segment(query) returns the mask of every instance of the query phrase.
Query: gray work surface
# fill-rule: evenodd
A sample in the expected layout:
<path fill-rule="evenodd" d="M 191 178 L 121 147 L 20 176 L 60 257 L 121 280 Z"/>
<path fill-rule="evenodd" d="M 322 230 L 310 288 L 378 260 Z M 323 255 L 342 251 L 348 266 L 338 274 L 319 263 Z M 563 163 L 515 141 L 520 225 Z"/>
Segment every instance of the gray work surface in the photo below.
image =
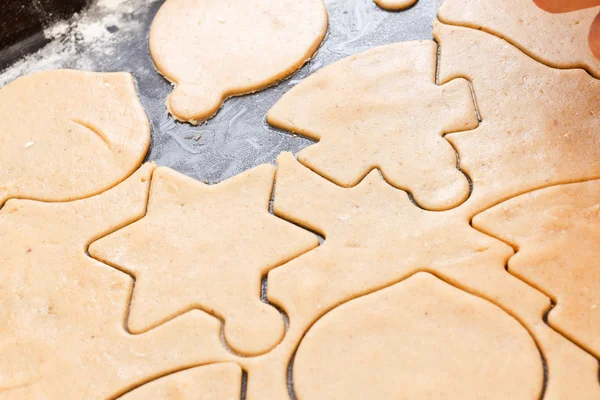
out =
<path fill-rule="evenodd" d="M 167 114 L 164 102 L 173 87 L 155 70 L 148 48 L 148 31 L 153 18 L 164 0 L 99 0 L 83 13 L 47 29 L 46 38 L 52 40 L 43 49 L 16 63 L 0 74 L 0 87 L 21 75 L 51 68 L 75 68 L 98 71 L 126 71 L 132 73 L 137 83 L 139 95 L 147 113 L 152 127 L 152 144 L 146 159 L 174 169 L 204 182 L 213 183 L 221 181 L 262 163 L 273 163 L 280 151 L 296 152 L 312 144 L 310 140 L 271 128 L 265 121 L 267 111 L 284 93 L 301 80 L 322 67 L 353 54 L 375 46 L 402 41 L 432 39 L 431 26 L 442 0 L 421 0 L 414 6 L 404 11 L 392 12 L 381 9 L 371 0 L 325 0 L 329 14 L 329 30 L 322 46 L 312 60 L 288 79 L 277 85 L 256 93 L 228 99 L 214 118 L 199 126 L 176 122 Z"/>

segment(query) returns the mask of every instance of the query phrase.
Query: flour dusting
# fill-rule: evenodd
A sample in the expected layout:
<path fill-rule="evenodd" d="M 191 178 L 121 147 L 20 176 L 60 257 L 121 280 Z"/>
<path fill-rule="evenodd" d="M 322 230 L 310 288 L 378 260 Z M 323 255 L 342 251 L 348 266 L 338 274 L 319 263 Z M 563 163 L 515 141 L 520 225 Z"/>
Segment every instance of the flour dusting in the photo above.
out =
<path fill-rule="evenodd" d="M 85 70 L 96 70 L 101 71 L 109 67 L 112 61 L 111 56 L 115 55 L 116 45 L 124 41 L 128 33 L 139 32 L 141 28 L 139 14 L 143 13 L 149 0 L 97 0 L 81 13 L 73 15 L 70 19 L 57 22 L 44 30 L 44 37 L 51 41 L 38 51 L 22 59 L 4 71 L 0 72 L 0 88 L 20 76 L 35 72 L 59 68 L 69 68 Z"/>

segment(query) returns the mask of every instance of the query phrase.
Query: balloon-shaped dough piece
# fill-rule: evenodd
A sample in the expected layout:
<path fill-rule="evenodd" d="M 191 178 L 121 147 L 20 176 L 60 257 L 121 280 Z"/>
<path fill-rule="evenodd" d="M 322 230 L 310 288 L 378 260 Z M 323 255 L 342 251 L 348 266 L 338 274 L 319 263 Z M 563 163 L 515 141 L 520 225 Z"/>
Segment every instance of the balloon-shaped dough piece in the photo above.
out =
<path fill-rule="evenodd" d="M 460 156 L 461 167 L 473 180 L 473 193 L 464 205 L 471 216 L 516 195 L 551 185 L 600 178 L 600 113 L 597 108 L 600 91 L 600 80 L 595 79 L 583 70 L 563 70 L 551 68 L 532 59 L 507 42 L 497 37 L 478 30 L 446 25 L 434 22 L 434 34 L 440 43 L 441 53 L 439 75 L 440 83 L 447 82 L 457 77 L 466 77 L 471 81 L 482 121 L 476 129 L 468 132 L 451 133 L 445 137 L 455 146 Z"/>
<path fill-rule="evenodd" d="M 207 120 L 217 112 L 226 98 L 260 90 L 281 80 L 297 70 L 314 55 L 327 31 L 327 12 L 321 0 L 167 0 L 159 10 L 152 24 L 150 35 L 150 51 L 158 71 L 176 86 L 167 100 L 167 108 L 176 119 L 194 124 Z"/>
<path fill-rule="evenodd" d="M 440 21 L 449 24 L 469 27 L 488 32 L 507 40 L 538 61 L 553 67 L 564 68 L 583 68 L 600 78 L 600 60 L 595 58 L 588 44 L 590 25 L 599 11 L 598 7 L 572 12 L 555 14 L 547 12 L 536 6 L 533 0 L 445 0 L 439 10 L 438 17 Z M 493 68 L 494 63 L 489 63 L 490 67 L 498 72 L 498 68 Z"/>
<path fill-rule="evenodd" d="M 89 251 L 92 256 L 136 276 L 136 282 L 128 323 L 132 332 L 140 333 L 157 326 L 179 315 L 195 308 L 209 312 L 224 320 L 224 337 L 232 349 L 245 355 L 254 355 L 266 352 L 279 343 L 285 332 L 284 322 L 278 310 L 260 300 L 261 278 L 271 269 L 317 246 L 318 242 L 316 236 L 270 214 L 269 203 L 274 182 L 274 166 L 263 165 L 211 187 L 167 168 L 158 168 L 154 174 L 147 214 L 143 219 L 92 244 Z"/>
<path fill-rule="evenodd" d="M 387 10 L 393 11 L 397 11 L 405 9 L 417 3 L 418 0 L 374 0 L 375 3 L 380 7 Z"/>
<path fill-rule="evenodd" d="M 465 79 L 458 79 L 440 87 L 435 84 L 437 45 L 432 41 L 408 42 L 378 47 L 347 58 L 324 68 L 301 82 L 282 97 L 268 113 L 267 120 L 271 125 L 316 139 L 318 143 L 300 152 L 297 159 L 322 175 L 345 187 L 355 186 L 372 168 L 379 168 L 388 182 L 396 187 L 410 192 L 421 207 L 432 210 L 443 210 L 457 206 L 469 196 L 469 182 L 463 173 L 457 169 L 456 152 L 443 137 L 444 133 L 468 130 L 476 127 L 478 123 L 469 84 Z"/>
<path fill-rule="evenodd" d="M 242 370 L 237 364 L 231 363 L 217 364 L 197 367 L 174 373 L 158 379 L 139 387 L 119 398 L 119 400 L 239 400 L 241 395 Z"/>
<path fill-rule="evenodd" d="M 402 282 L 342 305 L 324 316 L 308 332 L 298 348 L 293 367 L 294 387 L 299 399 L 322 400 L 399 399 L 538 399 L 542 391 L 544 370 L 540 354 L 534 341 L 523 326 L 514 318 L 495 305 L 460 290 L 427 273 L 419 273 Z"/>
<path fill-rule="evenodd" d="M 518 253 L 508 262 L 509 271 L 554 298 L 557 304 L 548 315 L 549 324 L 600 358 L 600 240 L 600 181 L 594 181 L 556 186 L 523 195 L 503 203 L 475 217 L 472 223 L 475 227 L 507 242 L 519 249 Z"/>
<path fill-rule="evenodd" d="M 100 399 L 113 398 L 157 376 L 192 365 L 202 364 L 226 357 L 229 353 L 223 347 L 219 338 L 220 321 L 204 313 L 191 313 L 143 335 L 132 335 L 123 327 L 134 282 L 128 275 L 86 256 L 86 247 L 92 241 L 144 216 L 153 165 L 146 165 L 120 185 L 97 196 L 66 203 L 45 203 L 11 198 L 0 211 L 0 262 L 2 278 L 0 282 L 0 399 Z"/>
<path fill-rule="evenodd" d="M 145 113 L 137 97 L 133 79 L 129 73 L 98 73 L 69 70 L 54 70 L 21 77 L 0 89 L 0 207 L 9 198 L 26 198 L 44 201 L 66 201 L 90 196 L 101 192 L 115 185 L 133 173 L 143 160 L 150 142 L 150 127 Z"/>

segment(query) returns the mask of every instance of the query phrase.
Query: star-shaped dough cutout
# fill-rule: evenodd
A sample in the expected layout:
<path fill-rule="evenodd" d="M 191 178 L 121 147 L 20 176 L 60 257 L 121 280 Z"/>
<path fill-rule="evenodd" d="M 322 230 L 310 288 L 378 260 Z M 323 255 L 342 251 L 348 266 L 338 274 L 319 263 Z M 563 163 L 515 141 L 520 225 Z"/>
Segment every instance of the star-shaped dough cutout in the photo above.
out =
<path fill-rule="evenodd" d="M 201 309 L 223 320 L 225 340 L 233 351 L 246 355 L 255 355 L 267 352 L 280 342 L 286 330 L 282 317 L 276 308 L 261 301 L 261 279 L 270 270 L 317 246 L 319 241 L 316 236 L 270 214 L 269 203 L 274 182 L 274 166 L 263 165 L 216 185 L 206 185 L 166 168 L 159 168 L 154 172 L 147 214 L 143 219 L 91 245 L 90 252 L 92 256 L 134 276 L 136 280 L 127 327 L 133 332 L 139 333 L 155 327 L 192 309 Z"/>
<path fill-rule="evenodd" d="M 190 313 L 143 335 L 131 335 L 124 327 L 128 302 L 133 285 L 132 279 L 125 274 L 88 257 L 85 252 L 88 243 L 142 217 L 146 206 L 150 177 L 154 166 L 147 164 L 128 179 L 111 190 L 83 200 L 61 203 L 49 203 L 16 199 L 9 200 L 0 211 L 0 383 L 0 399 L 111 399 L 156 377 L 193 365 L 201 365 L 231 356 L 221 345 L 219 337 L 220 324 L 218 320 L 202 312 Z"/>

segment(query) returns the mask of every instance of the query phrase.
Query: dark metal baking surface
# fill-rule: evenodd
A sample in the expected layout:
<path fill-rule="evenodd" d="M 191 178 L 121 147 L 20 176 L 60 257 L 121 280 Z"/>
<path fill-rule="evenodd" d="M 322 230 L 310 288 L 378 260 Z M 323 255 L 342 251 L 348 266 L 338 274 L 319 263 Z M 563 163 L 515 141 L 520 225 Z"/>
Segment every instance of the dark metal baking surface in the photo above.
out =
<path fill-rule="evenodd" d="M 79 15 L 45 30 L 45 37 L 48 42 L 44 48 L 11 66 L 0 74 L 0 87 L 22 74 L 53 68 L 76 68 L 99 71 L 127 71 L 132 73 L 136 80 L 140 97 L 152 125 L 152 145 L 146 159 L 172 168 L 202 181 L 212 183 L 221 181 L 262 163 L 272 163 L 281 151 L 296 152 L 311 144 L 310 140 L 271 128 L 265 121 L 266 112 L 288 90 L 299 81 L 325 65 L 375 46 L 402 41 L 432 39 L 431 25 L 442 0 L 421 0 L 412 8 L 399 12 L 391 12 L 380 9 L 370 0 L 325 0 L 329 14 L 329 31 L 323 45 L 312 60 L 287 80 L 260 92 L 227 100 L 215 118 L 197 127 L 174 121 L 166 112 L 164 102 L 172 87 L 155 69 L 148 51 L 148 31 L 153 17 L 164 0 L 92 0 L 92 5 Z"/>
<path fill-rule="evenodd" d="M 43 28 L 61 19 L 68 18 L 83 9 L 87 4 L 87 0 L 5 0 L 0 3 L 0 69 L 4 69 L 19 58 L 42 47 L 46 42 L 42 32 Z"/>

